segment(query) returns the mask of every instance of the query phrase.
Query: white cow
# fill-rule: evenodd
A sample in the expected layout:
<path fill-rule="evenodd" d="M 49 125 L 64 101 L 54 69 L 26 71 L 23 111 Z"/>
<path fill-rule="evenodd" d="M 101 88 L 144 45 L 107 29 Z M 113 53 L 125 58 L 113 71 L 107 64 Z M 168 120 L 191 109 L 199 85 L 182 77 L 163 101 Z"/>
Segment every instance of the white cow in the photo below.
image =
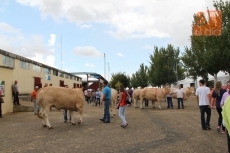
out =
<path fill-rule="evenodd" d="M 41 88 L 38 92 L 37 98 L 38 106 L 39 104 L 41 108 L 39 109 L 38 107 L 37 112 L 37 117 L 41 118 L 43 127 L 44 127 L 48 126 L 50 130 L 52 127 L 50 123 L 48 118 L 48 114 L 50 110 L 51 107 L 53 107 L 59 110 L 62 109 L 66 109 L 70 111 L 70 116 L 72 119 L 71 123 L 73 125 L 77 124 L 74 122 L 73 115 L 73 111 L 78 111 L 80 115 L 80 119 L 78 123 L 79 124 L 83 123 L 82 122 L 82 119 L 84 103 L 84 96 L 83 92 L 81 88 L 77 88 L 71 89 L 69 88 L 59 87 L 47 86 L 49 87 Z"/>

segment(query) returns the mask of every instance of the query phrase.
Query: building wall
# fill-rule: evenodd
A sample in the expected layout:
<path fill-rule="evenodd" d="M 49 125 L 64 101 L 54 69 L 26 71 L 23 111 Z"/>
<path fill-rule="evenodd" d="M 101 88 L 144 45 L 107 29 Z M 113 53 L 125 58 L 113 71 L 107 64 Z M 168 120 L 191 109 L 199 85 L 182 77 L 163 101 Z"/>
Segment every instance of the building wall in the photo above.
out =
<path fill-rule="evenodd" d="M 15 80 L 19 81 L 18 82 L 18 86 L 19 92 L 21 95 L 22 93 L 29 94 L 33 91 L 35 82 L 33 77 L 37 77 L 41 78 L 42 87 L 43 85 L 44 87 L 45 83 L 51 84 L 50 83 L 54 86 L 60 86 L 60 80 L 63 80 L 65 85 L 68 85 L 71 89 L 74 85 L 74 83 L 79 85 L 80 86 L 82 85 L 82 81 L 79 77 L 79 80 L 74 80 L 74 78 L 70 79 L 70 76 L 67 78 L 53 75 L 53 70 L 51 70 L 49 75 L 51 79 L 49 81 L 47 78 L 43 67 L 41 67 L 41 72 L 34 71 L 33 68 L 33 64 L 29 62 L 29 69 L 24 69 L 20 67 L 20 60 L 18 59 L 14 59 L 14 68 L 7 68 L 3 66 L 2 61 L 2 56 L 0 53 L 0 79 L 1 81 L 5 81 L 5 95 L 4 99 L 5 103 L 2 106 L 2 111 L 3 114 L 11 112 L 13 112 L 13 104 L 12 91 L 11 87 Z"/>
<path fill-rule="evenodd" d="M 4 103 L 2 105 L 2 112 L 3 114 L 11 112 L 13 112 L 13 102 L 11 88 L 13 77 L 13 69 L 6 68 L 0 67 L 0 79 L 1 81 L 5 81 L 5 96 L 3 97 L 4 101 Z"/>

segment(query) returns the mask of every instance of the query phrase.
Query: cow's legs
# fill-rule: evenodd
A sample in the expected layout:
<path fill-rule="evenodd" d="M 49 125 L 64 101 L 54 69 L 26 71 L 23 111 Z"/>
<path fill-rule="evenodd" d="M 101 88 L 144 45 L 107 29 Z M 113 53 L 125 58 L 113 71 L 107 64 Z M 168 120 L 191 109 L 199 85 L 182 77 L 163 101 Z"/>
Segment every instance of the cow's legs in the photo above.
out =
<path fill-rule="evenodd" d="M 116 102 L 115 101 L 111 101 L 110 111 L 111 117 L 112 119 L 113 117 L 114 115 L 115 117 L 115 112 Z"/>
<path fill-rule="evenodd" d="M 152 101 L 152 108 L 156 108 L 155 105 L 155 101 L 153 99 Z"/>
<path fill-rule="evenodd" d="M 137 108 L 138 108 L 137 105 L 137 99 L 135 98 L 133 98 L 134 102 L 134 107 Z"/>
<path fill-rule="evenodd" d="M 161 100 L 157 100 L 159 105 L 159 109 L 161 109 Z"/>
<path fill-rule="evenodd" d="M 143 98 L 140 98 L 140 108 L 143 109 Z"/>
<path fill-rule="evenodd" d="M 46 124 L 50 130 L 51 128 L 52 130 L 52 127 L 49 121 L 48 117 L 49 109 L 51 108 L 45 108 L 44 113 L 44 119 L 46 123 Z"/>
<path fill-rule="evenodd" d="M 74 122 L 74 118 L 73 111 L 69 110 L 69 116 L 71 119 L 71 121 L 72 125 L 76 125 L 75 120 Z"/>
<path fill-rule="evenodd" d="M 78 111 L 80 115 L 80 119 L 78 123 L 80 125 L 82 123 L 83 117 L 83 108 L 78 108 Z"/>

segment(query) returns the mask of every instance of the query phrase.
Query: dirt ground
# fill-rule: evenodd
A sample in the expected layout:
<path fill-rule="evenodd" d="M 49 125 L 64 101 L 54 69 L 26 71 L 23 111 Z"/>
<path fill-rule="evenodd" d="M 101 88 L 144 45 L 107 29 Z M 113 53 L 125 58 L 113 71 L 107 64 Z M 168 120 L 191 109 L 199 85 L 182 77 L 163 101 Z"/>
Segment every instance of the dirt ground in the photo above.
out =
<path fill-rule="evenodd" d="M 212 130 L 208 131 L 201 130 L 200 115 L 198 107 L 194 97 L 191 97 L 186 103 L 185 109 L 178 110 L 176 106 L 177 104 L 175 98 L 173 101 L 174 105 L 174 109 L 166 109 L 166 102 L 162 102 L 162 110 L 156 109 L 152 109 L 150 103 L 150 108 L 140 109 L 136 109 L 133 107 L 127 107 L 126 116 L 129 125 L 124 129 L 120 127 L 121 121 L 118 115 L 116 114 L 115 118 L 111 119 L 111 124 L 102 123 L 99 119 L 103 116 L 103 106 L 93 106 L 85 103 L 83 123 L 82 125 L 72 125 L 69 123 L 63 123 L 63 113 L 60 111 L 50 112 L 50 123 L 55 128 L 51 130 L 42 127 L 41 122 L 32 112 L 22 113 L 14 113 L 5 115 L 0 120 L 0 153 L 29 153 L 33 152 L 40 153 L 76 153 L 74 152 L 83 153 L 154 153 L 227 153 L 227 148 L 226 135 L 224 134 L 217 133 L 216 129 L 218 116 L 216 110 L 212 108 L 211 125 Z M 79 115 L 75 113 L 76 120 L 79 120 Z"/>

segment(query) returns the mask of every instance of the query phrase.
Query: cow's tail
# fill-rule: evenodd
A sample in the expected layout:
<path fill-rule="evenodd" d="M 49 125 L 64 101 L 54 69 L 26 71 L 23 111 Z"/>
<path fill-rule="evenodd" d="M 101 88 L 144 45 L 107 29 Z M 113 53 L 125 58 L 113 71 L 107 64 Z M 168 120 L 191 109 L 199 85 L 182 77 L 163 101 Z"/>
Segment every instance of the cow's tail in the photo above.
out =
<path fill-rule="evenodd" d="M 37 107 L 36 114 L 38 118 L 43 119 L 45 118 L 42 116 L 40 111 L 41 109 L 40 110 L 41 107 L 39 103 L 39 95 L 36 100 L 38 101 L 36 101 L 37 103 Z"/>

